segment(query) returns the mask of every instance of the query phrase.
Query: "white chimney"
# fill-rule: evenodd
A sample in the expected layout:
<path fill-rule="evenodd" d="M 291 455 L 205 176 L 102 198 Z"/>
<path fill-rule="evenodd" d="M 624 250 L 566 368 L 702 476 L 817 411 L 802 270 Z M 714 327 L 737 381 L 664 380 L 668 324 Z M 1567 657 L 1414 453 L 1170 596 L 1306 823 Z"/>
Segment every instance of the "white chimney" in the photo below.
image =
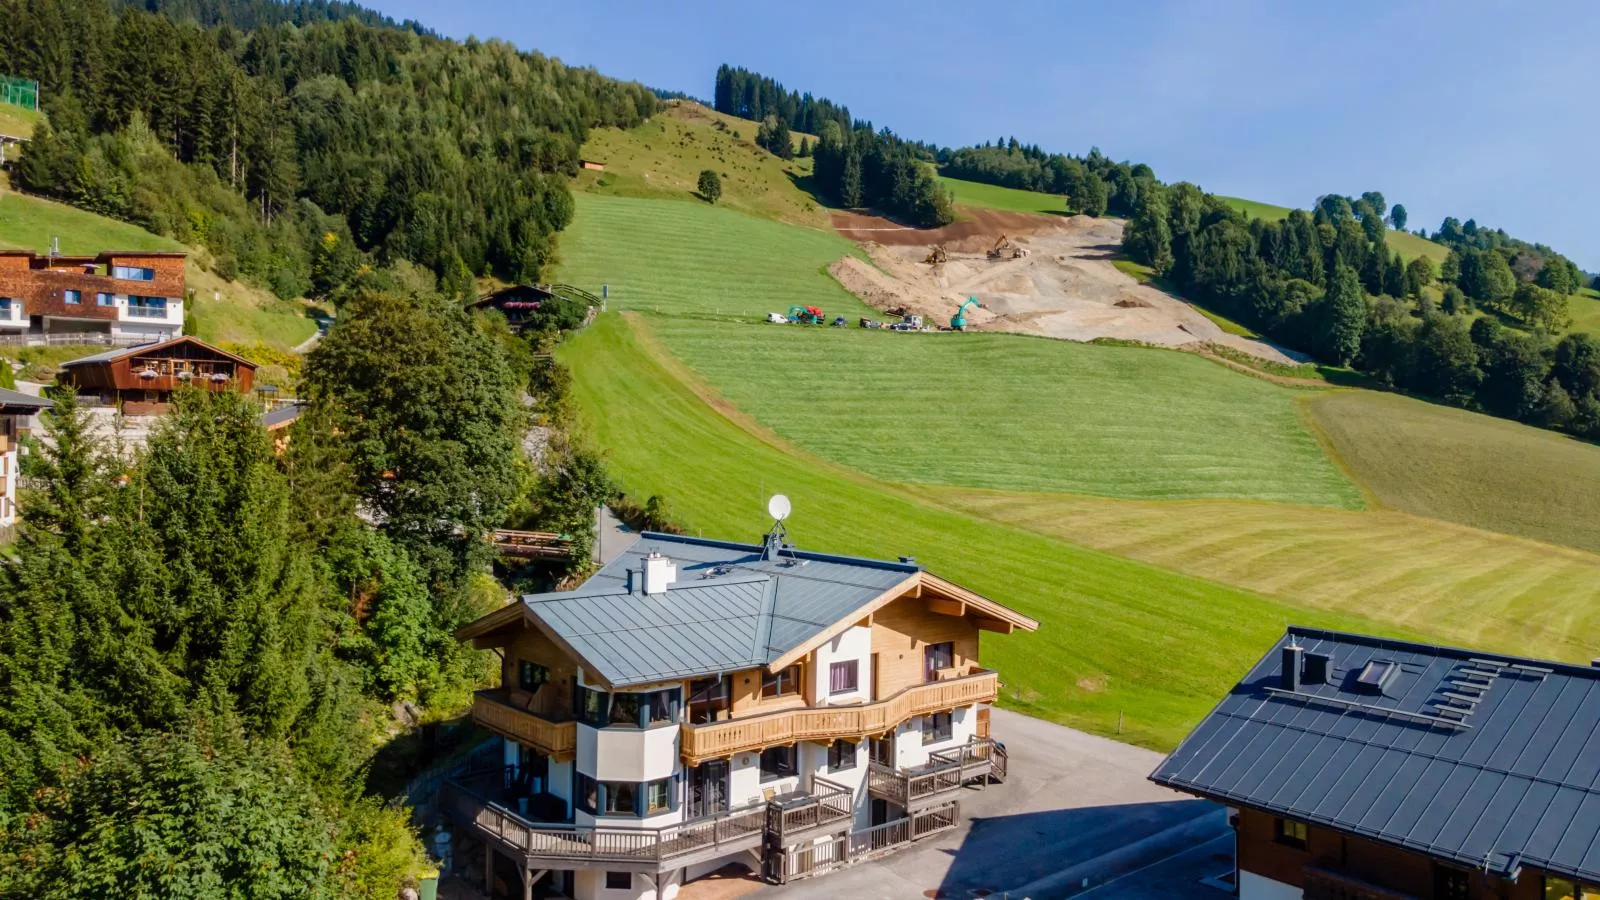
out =
<path fill-rule="evenodd" d="M 673 561 L 657 552 L 653 551 L 644 559 L 642 571 L 643 590 L 645 594 L 657 594 L 665 592 L 675 580 L 676 570 Z"/>

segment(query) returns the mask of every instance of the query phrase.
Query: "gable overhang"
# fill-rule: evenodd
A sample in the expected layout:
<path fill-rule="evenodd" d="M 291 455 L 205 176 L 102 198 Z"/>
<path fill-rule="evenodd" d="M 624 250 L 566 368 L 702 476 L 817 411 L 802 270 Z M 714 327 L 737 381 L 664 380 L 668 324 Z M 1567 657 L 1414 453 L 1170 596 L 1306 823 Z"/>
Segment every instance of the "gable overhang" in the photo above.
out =
<path fill-rule="evenodd" d="M 458 641 L 471 641 L 474 649 L 492 649 L 504 642 L 495 639 L 497 635 L 515 628 L 534 627 L 562 651 L 576 661 L 583 671 L 585 681 L 593 686 L 613 690 L 617 685 L 600 673 L 602 671 L 538 616 L 527 602 L 518 600 L 457 630 L 454 635 Z"/>
<path fill-rule="evenodd" d="M 780 656 L 768 665 L 768 671 L 777 672 L 795 663 L 817 648 L 852 627 L 870 619 L 871 615 L 888 604 L 905 597 L 925 599 L 934 613 L 970 617 L 978 629 L 1008 634 L 1019 628 L 1026 631 L 1036 631 L 1040 623 L 996 602 L 931 573 L 919 570 L 865 604 Z"/>

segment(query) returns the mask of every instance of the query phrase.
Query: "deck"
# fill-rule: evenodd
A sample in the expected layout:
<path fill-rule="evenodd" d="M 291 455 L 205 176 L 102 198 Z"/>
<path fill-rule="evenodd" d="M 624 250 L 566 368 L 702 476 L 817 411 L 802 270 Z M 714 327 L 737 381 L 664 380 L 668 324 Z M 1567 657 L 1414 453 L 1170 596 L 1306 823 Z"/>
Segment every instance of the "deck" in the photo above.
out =
<path fill-rule="evenodd" d="M 956 748 L 930 753 L 927 764 L 912 769 L 896 770 L 877 763 L 870 763 L 867 780 L 867 790 L 872 796 L 912 810 L 945 800 L 971 782 L 1005 781 L 1008 759 L 1004 745 L 991 739 L 980 739 Z"/>

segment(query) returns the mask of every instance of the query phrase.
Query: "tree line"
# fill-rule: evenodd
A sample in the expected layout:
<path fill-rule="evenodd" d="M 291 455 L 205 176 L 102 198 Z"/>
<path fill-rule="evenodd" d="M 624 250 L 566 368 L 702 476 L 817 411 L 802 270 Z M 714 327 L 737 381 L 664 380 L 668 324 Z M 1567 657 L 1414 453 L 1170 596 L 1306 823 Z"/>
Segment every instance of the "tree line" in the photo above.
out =
<path fill-rule="evenodd" d="M 223 273 L 251 275 L 285 297 L 314 291 L 313 272 L 326 234 L 341 252 L 359 252 L 382 264 L 404 258 L 434 271 L 448 293 L 466 293 L 473 275 L 535 281 L 552 255 L 554 235 L 573 215 L 566 177 L 576 172 L 579 146 L 591 127 L 636 125 L 655 110 L 655 96 L 641 85 L 623 83 L 497 42 L 456 42 L 346 16 L 295 24 L 255 10 L 258 2 L 174 4 L 208 26 L 128 7 L 116 13 L 106 0 L 17 0 L 0 21 L 0 50 L 13 74 L 42 82 L 49 114 L 17 169 L 18 185 L 211 249 Z"/>
<path fill-rule="evenodd" d="M 1152 179 L 1141 184 L 1139 205 L 1124 229 L 1123 250 L 1151 268 L 1185 296 L 1330 363 L 1353 366 L 1385 384 L 1469 408 L 1594 439 L 1600 437 L 1600 343 L 1587 334 L 1552 335 L 1565 321 L 1567 296 L 1546 285 L 1560 282 L 1568 267 L 1556 255 L 1514 271 L 1503 248 L 1454 250 L 1441 267 L 1422 257 L 1406 262 L 1386 246 L 1386 228 L 1395 219 L 1380 192 L 1369 192 L 1358 198 L 1328 195 L 1319 199 L 1313 211 L 1293 210 L 1283 221 L 1254 220 L 1190 183 L 1162 185 Z M 1496 316 L 1522 321 L 1526 331 L 1505 327 Z M 1471 318 L 1477 308 L 1489 309 L 1491 316 Z"/>
<path fill-rule="evenodd" d="M 820 135 L 826 122 L 834 122 L 843 130 L 850 130 L 853 121 L 847 108 L 826 99 L 817 99 L 810 94 L 787 90 L 772 78 L 763 76 L 743 68 L 736 68 L 723 64 L 717 69 L 713 97 L 713 107 L 716 111 L 759 122 L 770 116 L 783 122 L 789 129 L 812 135 Z"/>
<path fill-rule="evenodd" d="M 993 144 L 939 151 L 940 172 L 950 177 L 982 183 L 1062 195 L 1072 210 L 1091 216 L 1113 215 L 1128 216 L 1138 207 L 1140 185 L 1155 178 L 1148 165 L 1112 161 L 1094 147 L 1086 157 L 1076 157 L 1059 153 L 1047 154 L 1035 145 L 1022 145 L 1013 137 Z"/>
<path fill-rule="evenodd" d="M 374 27 L 403 28 L 422 34 L 433 35 L 433 31 L 412 20 L 401 22 L 366 7 L 340 0 L 117 0 L 118 5 L 161 14 L 175 21 L 197 23 L 204 26 L 226 25 L 245 30 L 260 27 L 286 24 L 300 26 L 316 23 L 352 20 Z"/>

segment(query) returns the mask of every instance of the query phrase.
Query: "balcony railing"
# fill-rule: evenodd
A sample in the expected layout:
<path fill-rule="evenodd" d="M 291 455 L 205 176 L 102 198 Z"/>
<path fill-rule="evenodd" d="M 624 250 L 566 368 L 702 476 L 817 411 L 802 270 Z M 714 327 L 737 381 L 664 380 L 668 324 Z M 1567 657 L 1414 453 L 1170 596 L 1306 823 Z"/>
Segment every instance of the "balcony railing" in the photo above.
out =
<path fill-rule="evenodd" d="M 576 723 L 572 721 L 553 721 L 530 711 L 513 706 L 508 701 L 508 695 L 503 689 L 478 691 L 475 695 L 472 710 L 473 720 L 482 727 L 521 744 L 531 746 L 560 761 L 570 760 L 576 753 Z"/>
<path fill-rule="evenodd" d="M 469 827 L 504 852 L 519 857 L 529 868 L 600 868 L 657 872 L 680 868 L 702 860 L 761 846 L 767 814 L 766 804 L 755 805 L 662 828 L 614 828 L 534 822 L 501 805 L 472 785 L 470 779 L 449 779 L 442 785 L 439 797 L 441 812 L 462 826 Z"/>
<path fill-rule="evenodd" d="M 169 315 L 169 309 L 165 307 L 153 307 L 128 305 L 126 309 L 127 316 L 131 318 L 145 318 L 166 319 Z"/>
<path fill-rule="evenodd" d="M 683 725 L 680 745 L 684 760 L 689 765 L 763 747 L 809 740 L 859 739 L 889 731 L 908 718 L 996 699 L 998 686 L 997 674 L 987 670 L 979 670 L 969 675 L 912 686 L 878 702 L 851 706 L 800 708 L 703 725 Z"/>
<path fill-rule="evenodd" d="M 958 747 L 931 753 L 925 765 L 898 771 L 878 763 L 870 763 L 867 780 L 868 794 L 909 809 L 944 799 L 976 779 L 1004 781 L 1008 767 L 1008 760 L 1004 745 L 991 739 L 978 739 Z"/>
<path fill-rule="evenodd" d="M 786 845 L 803 833 L 838 828 L 847 830 L 854 813 L 853 789 L 818 776 L 812 776 L 812 789 L 802 802 L 794 803 L 771 802 L 768 806 L 766 830 L 782 845 Z"/>
<path fill-rule="evenodd" d="M 952 829 L 959 823 L 958 803 L 951 801 L 919 811 L 900 819 L 859 831 L 786 847 L 767 855 L 764 875 L 771 882 L 782 883 L 813 875 L 821 874 L 855 863 L 883 856 L 928 836 Z"/>
<path fill-rule="evenodd" d="M 1419 900 L 1415 896 L 1379 886 L 1331 868 L 1309 865 L 1304 868 L 1304 897 L 1308 900 Z"/>

